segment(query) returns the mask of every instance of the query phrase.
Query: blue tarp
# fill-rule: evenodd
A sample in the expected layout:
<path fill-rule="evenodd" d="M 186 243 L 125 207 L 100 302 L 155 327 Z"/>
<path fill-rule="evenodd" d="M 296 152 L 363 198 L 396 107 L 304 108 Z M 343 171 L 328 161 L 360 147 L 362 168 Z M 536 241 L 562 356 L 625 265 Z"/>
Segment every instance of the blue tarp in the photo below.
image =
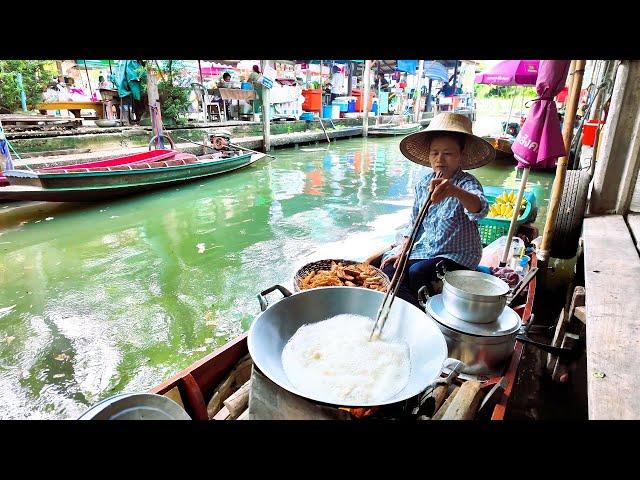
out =
<path fill-rule="evenodd" d="M 396 60 L 396 70 L 406 72 L 410 74 L 415 74 L 418 64 L 418 60 Z"/>
<path fill-rule="evenodd" d="M 447 69 L 440 63 L 434 60 L 425 60 L 424 67 L 424 77 L 434 80 L 442 81 L 448 84 L 449 76 Z"/>

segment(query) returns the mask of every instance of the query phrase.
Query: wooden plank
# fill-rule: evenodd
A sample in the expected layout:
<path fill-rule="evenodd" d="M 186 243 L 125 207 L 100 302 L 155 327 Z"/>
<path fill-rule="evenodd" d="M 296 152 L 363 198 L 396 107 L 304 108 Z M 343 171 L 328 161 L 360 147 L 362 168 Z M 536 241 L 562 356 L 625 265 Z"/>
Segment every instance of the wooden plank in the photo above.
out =
<path fill-rule="evenodd" d="M 590 419 L 640 419 L 640 397 L 638 393 L 640 386 L 640 315 L 640 297 L 637 292 L 640 279 L 640 260 L 623 217 L 618 214 L 586 218 L 583 226 L 587 324 L 586 322 L 587 354 L 588 412 Z"/>
<path fill-rule="evenodd" d="M 249 420 L 249 410 L 248 408 L 236 419 L 239 420 Z"/>
<path fill-rule="evenodd" d="M 453 390 L 449 396 L 442 405 L 436 412 L 432 418 L 434 420 L 441 420 L 446 412 L 448 408 L 455 398 L 461 387 L 455 386 Z"/>
<path fill-rule="evenodd" d="M 247 408 L 248 404 L 250 388 L 250 380 L 246 382 L 237 390 L 226 399 L 223 402 L 224 406 L 228 409 L 230 413 L 232 418 L 236 418 Z"/>
<path fill-rule="evenodd" d="M 176 386 L 167 392 L 163 394 L 166 397 L 172 400 L 178 404 L 184 409 L 184 404 L 182 400 L 180 392 L 178 387 Z"/>
<path fill-rule="evenodd" d="M 473 420 L 483 396 L 482 388 L 482 383 L 478 381 L 470 380 L 464 383 L 451 403 L 443 415 L 442 420 Z"/>
<path fill-rule="evenodd" d="M 211 419 L 214 420 L 230 420 L 231 416 L 229 410 L 225 407 L 224 407 Z"/>

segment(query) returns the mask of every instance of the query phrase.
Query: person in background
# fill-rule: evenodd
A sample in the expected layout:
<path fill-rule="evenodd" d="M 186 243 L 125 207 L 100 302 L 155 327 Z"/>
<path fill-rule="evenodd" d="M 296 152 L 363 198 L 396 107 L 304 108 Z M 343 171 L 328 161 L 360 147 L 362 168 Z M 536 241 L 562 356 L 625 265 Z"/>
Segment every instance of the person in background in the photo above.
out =
<path fill-rule="evenodd" d="M 98 79 L 99 83 L 98 88 L 101 89 L 113 89 L 113 86 L 111 82 L 106 80 L 104 76 L 100 75 Z"/>
<path fill-rule="evenodd" d="M 400 88 L 404 90 L 407 87 L 406 74 L 403 74 L 400 80 L 398 85 L 399 87 Z"/>
<path fill-rule="evenodd" d="M 375 87 L 376 89 L 380 88 L 381 91 L 385 91 L 385 92 L 389 91 L 389 83 L 386 79 L 383 73 L 379 72 L 377 80 L 376 78 Z"/>
<path fill-rule="evenodd" d="M 333 73 L 331 81 L 331 102 L 337 97 L 345 94 L 345 78 L 338 66 L 334 65 L 332 71 Z"/>
<path fill-rule="evenodd" d="M 231 81 L 231 76 L 229 72 L 224 72 L 221 78 L 218 83 L 218 87 L 221 88 L 225 88 L 225 84 Z"/>
<path fill-rule="evenodd" d="M 229 106 L 225 100 L 223 100 L 219 92 L 220 91 L 215 90 L 213 95 L 212 100 L 218 104 L 221 110 L 228 111 Z M 231 76 L 229 72 L 224 72 L 222 76 L 216 84 L 216 88 L 226 88 L 227 83 L 231 81 Z"/>
<path fill-rule="evenodd" d="M 262 110 L 262 90 L 263 86 L 257 81 L 261 76 L 260 66 L 254 64 L 252 71 L 248 77 L 247 81 L 252 84 L 255 91 L 255 100 L 252 101 L 252 104 L 254 113 L 260 113 Z"/>

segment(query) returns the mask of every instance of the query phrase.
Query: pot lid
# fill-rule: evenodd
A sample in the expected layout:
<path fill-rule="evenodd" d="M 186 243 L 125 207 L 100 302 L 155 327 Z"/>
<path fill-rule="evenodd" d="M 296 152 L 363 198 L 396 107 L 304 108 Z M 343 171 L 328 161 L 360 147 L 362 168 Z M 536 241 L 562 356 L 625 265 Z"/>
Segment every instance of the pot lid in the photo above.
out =
<path fill-rule="evenodd" d="M 442 293 L 429 298 L 425 310 L 433 319 L 447 327 L 462 333 L 478 336 L 495 337 L 509 335 L 518 331 L 521 325 L 520 316 L 512 309 L 506 306 L 496 321 L 491 323 L 474 323 L 465 321 L 449 313 L 445 308 Z"/>

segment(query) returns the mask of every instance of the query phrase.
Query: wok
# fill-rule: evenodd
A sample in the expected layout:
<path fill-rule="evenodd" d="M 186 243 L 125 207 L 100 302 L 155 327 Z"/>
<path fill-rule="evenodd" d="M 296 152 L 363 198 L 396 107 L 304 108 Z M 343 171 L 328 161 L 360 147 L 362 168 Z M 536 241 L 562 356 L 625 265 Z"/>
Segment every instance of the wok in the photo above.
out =
<path fill-rule="evenodd" d="M 319 322 L 340 314 L 358 314 L 374 319 L 385 294 L 375 290 L 353 287 L 325 287 L 306 290 L 293 294 L 280 285 L 276 285 L 258 295 L 262 311 L 254 320 L 248 332 L 248 348 L 255 365 L 273 382 L 290 392 L 313 401 L 331 405 L 337 405 L 330 396 L 317 396 L 296 388 L 288 379 L 283 368 L 281 357 L 284 346 L 302 325 Z M 440 375 L 448 353 L 444 336 L 433 321 L 422 310 L 397 297 L 391 309 L 383 333 L 384 337 L 390 336 L 406 342 L 410 352 L 410 375 L 407 385 L 399 392 L 382 402 L 354 404 L 346 401 L 338 406 L 352 407 L 380 406 L 404 401 L 417 395 L 436 383 Z M 265 295 L 277 289 L 286 297 L 268 307 Z"/>

